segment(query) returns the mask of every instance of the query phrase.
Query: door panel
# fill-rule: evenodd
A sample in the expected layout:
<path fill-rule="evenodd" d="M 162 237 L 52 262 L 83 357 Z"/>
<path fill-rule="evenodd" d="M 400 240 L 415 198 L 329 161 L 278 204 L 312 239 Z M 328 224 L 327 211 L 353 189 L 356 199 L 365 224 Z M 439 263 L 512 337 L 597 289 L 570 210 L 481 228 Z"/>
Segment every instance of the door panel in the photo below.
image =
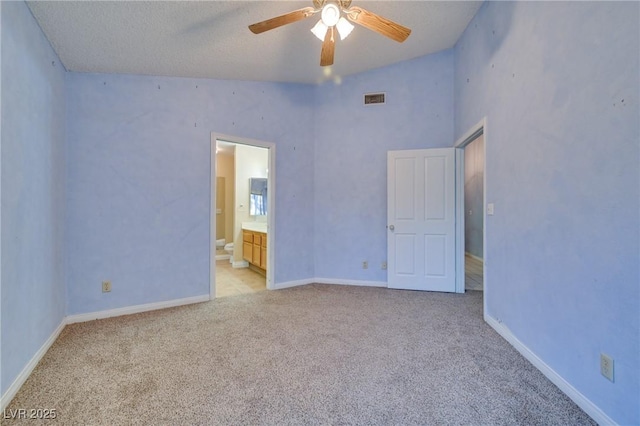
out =
<path fill-rule="evenodd" d="M 415 270 L 415 235 L 397 234 L 395 236 L 395 246 L 396 244 L 395 256 L 393 256 L 396 260 L 396 273 L 402 275 L 415 275 L 416 271 Z"/>
<path fill-rule="evenodd" d="M 425 235 L 425 275 L 434 277 L 436 276 L 441 277 L 445 275 L 446 271 L 446 260 L 444 254 L 446 251 L 446 245 L 445 240 L 446 236 L 442 235 Z"/>
<path fill-rule="evenodd" d="M 397 174 L 396 177 L 396 198 L 395 202 L 396 214 L 399 219 L 415 219 L 415 195 L 416 191 L 415 184 L 416 179 L 415 170 L 415 159 L 405 159 L 401 158 L 396 161 L 396 165 L 395 169 Z"/>
<path fill-rule="evenodd" d="M 446 177 L 446 166 L 444 157 L 425 157 L 425 164 L 425 218 L 427 220 L 445 220 L 446 199 L 445 195 Z"/>
<path fill-rule="evenodd" d="M 441 149 L 390 151 L 388 157 L 388 285 L 391 288 L 436 291 L 455 292 L 455 152 L 453 148 Z"/>

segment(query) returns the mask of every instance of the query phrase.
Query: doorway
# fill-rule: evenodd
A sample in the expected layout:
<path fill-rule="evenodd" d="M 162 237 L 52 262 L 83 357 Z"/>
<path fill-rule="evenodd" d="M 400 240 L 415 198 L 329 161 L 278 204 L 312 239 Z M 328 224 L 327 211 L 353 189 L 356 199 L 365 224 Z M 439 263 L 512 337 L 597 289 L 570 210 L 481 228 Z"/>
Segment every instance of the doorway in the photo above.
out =
<path fill-rule="evenodd" d="M 463 291 L 482 291 L 486 313 L 487 282 L 486 277 L 487 262 L 486 255 L 486 165 L 486 155 L 487 135 L 485 118 L 469 130 L 466 135 L 461 138 L 456 142 L 455 146 L 462 154 L 457 169 L 457 236 L 457 259 L 458 269 L 457 288 Z"/>
<path fill-rule="evenodd" d="M 484 134 L 480 135 L 463 147 L 464 153 L 464 194 L 465 234 L 464 238 L 465 252 L 465 290 L 483 291 L 483 271 L 484 267 L 483 254 L 483 247 L 484 217 L 483 213 L 484 193 Z"/>
<path fill-rule="evenodd" d="M 274 275 L 275 199 L 275 144 L 267 142 L 214 133 L 211 134 L 211 165 L 210 270 L 210 299 L 250 293 L 272 288 Z M 258 202 L 260 209 L 254 208 Z"/>

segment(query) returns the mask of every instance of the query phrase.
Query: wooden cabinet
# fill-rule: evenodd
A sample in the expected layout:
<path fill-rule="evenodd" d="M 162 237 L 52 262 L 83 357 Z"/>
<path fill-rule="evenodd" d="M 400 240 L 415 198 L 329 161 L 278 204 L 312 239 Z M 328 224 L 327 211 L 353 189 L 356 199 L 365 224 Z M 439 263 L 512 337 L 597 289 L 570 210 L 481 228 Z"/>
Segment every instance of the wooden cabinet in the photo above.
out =
<path fill-rule="evenodd" d="M 267 236 L 265 233 L 243 230 L 243 259 L 250 263 L 252 265 L 265 271 L 266 273 L 267 265 Z"/>
<path fill-rule="evenodd" d="M 253 242 L 252 259 L 253 259 L 251 263 L 252 263 L 257 266 L 261 266 L 261 262 L 260 256 L 261 258 L 261 250 L 260 252 L 262 234 L 256 233 L 254 231 L 253 236 Z"/>
<path fill-rule="evenodd" d="M 243 259 L 250 263 L 254 262 L 253 261 L 252 250 L 253 252 L 253 233 L 250 231 L 243 231 Z"/>
<path fill-rule="evenodd" d="M 261 249 L 261 260 L 260 267 L 265 270 L 267 269 L 267 238 L 266 234 L 263 234 L 262 239 L 261 246 L 260 251 Z"/>

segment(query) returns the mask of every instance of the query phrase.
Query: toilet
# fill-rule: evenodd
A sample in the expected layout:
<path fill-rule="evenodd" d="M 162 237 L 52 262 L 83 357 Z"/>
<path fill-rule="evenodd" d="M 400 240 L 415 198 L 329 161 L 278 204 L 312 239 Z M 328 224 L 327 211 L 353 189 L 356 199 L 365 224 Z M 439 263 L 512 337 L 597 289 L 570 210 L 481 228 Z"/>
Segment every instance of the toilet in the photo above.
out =
<path fill-rule="evenodd" d="M 227 244 L 225 239 L 216 239 L 216 253 L 215 260 L 225 260 L 229 259 L 230 262 L 232 262 L 233 252 L 233 242 Z M 227 254 L 220 254 L 223 249 Z"/>
<path fill-rule="evenodd" d="M 231 255 L 233 255 L 234 245 L 233 241 L 224 245 L 224 250 Z"/>

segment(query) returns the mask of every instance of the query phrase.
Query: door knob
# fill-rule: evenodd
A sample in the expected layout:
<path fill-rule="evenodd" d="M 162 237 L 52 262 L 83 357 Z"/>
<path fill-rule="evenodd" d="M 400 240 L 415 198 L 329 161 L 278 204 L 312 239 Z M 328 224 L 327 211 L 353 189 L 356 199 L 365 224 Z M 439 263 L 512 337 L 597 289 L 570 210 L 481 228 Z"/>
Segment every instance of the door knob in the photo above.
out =
<path fill-rule="evenodd" d="M 394 225 L 389 225 L 389 228 L 392 232 L 395 228 Z"/>

